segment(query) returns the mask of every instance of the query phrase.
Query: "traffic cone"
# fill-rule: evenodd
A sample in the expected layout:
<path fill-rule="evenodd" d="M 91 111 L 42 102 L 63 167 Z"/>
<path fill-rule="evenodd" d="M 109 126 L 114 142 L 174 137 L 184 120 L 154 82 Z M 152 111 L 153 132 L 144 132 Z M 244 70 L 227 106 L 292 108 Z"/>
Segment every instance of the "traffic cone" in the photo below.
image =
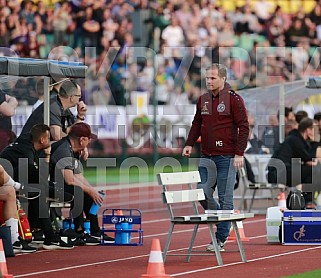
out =
<path fill-rule="evenodd" d="M 286 201 L 285 194 L 284 192 L 280 192 L 278 199 L 278 207 L 286 208 Z"/>
<path fill-rule="evenodd" d="M 123 215 L 123 211 L 121 210 L 116 210 L 115 213 L 115 215 L 122 216 Z"/>
<path fill-rule="evenodd" d="M 13 275 L 9 274 L 8 273 L 6 262 L 4 250 L 3 246 L 2 239 L 0 239 L 0 277 L 7 278 L 13 278 Z"/>
<path fill-rule="evenodd" d="M 143 274 L 141 277 L 155 278 L 168 277 L 172 277 L 169 275 L 165 274 L 165 270 L 163 262 L 162 254 L 160 246 L 160 242 L 159 239 L 153 239 L 149 259 L 147 270 L 147 274 Z"/>
<path fill-rule="evenodd" d="M 241 240 L 242 241 L 246 242 L 249 241 L 249 238 L 246 237 L 245 234 L 242 221 L 237 221 L 236 223 L 238 228 Z M 235 241 L 236 239 L 235 231 L 234 230 L 232 225 L 231 229 L 230 234 L 228 238 L 228 240 Z"/>

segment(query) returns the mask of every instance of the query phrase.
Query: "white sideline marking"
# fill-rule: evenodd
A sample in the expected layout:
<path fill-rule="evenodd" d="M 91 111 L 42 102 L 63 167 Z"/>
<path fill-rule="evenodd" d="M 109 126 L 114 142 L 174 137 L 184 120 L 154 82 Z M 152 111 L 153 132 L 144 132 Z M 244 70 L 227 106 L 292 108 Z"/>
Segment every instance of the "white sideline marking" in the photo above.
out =
<path fill-rule="evenodd" d="M 98 265 L 110 263 L 130 260 L 139 258 L 148 257 L 149 253 L 144 255 L 135 256 L 123 258 L 104 261 L 93 263 L 79 265 L 68 267 L 48 270 L 17 275 L 13 277 L 24 277 L 38 275 L 48 273 L 74 269 L 93 266 Z M 313 250 L 321 248 L 321 245 L 316 247 L 306 248 L 306 249 L 289 252 L 274 255 L 263 257 L 252 259 L 247 261 L 247 263 L 252 262 L 269 259 L 277 257 L 289 255 L 302 252 Z M 221 266 L 217 266 L 206 268 L 185 272 L 173 274 L 169 274 L 174 277 L 178 276 L 211 270 L 223 267 L 231 266 L 235 265 L 244 264 L 244 262 L 237 262 L 233 263 L 227 264 Z M 187 248 L 181 248 L 179 249 L 174 249 L 169 251 L 168 253 L 180 251 L 189 249 Z M 264 237 L 267 235 L 262 235 L 260 236 L 250 237 L 250 239 L 254 239 Z M 193 246 L 196 248 L 207 246 L 207 244 L 205 245 Z"/>
<path fill-rule="evenodd" d="M 123 258 L 117 259 L 109 260 L 98 262 L 85 264 L 68 267 L 54 269 L 41 271 L 23 274 L 13 276 L 16 277 L 24 277 L 37 275 L 42 274 L 67 270 L 70 270 L 80 268 L 87 267 L 104 264 L 116 262 L 125 261 L 140 258 L 147 257 L 151 254 L 143 254 L 145 255 L 141 255 Z M 174 249 L 168 251 L 168 253 L 186 250 L 188 250 L 188 247 L 184 248 Z M 260 238 L 261 237 L 265 237 L 265 235 L 260 236 L 250 237 L 250 239 Z M 207 246 L 207 243 L 206 245 L 202 245 L 194 246 L 194 248 L 199 248 Z M 51 251 L 49 250 L 45 250 L 49 252 Z"/>
<path fill-rule="evenodd" d="M 13 277 L 24 277 L 31 276 L 48 273 L 53 272 L 57 272 L 67 270 L 75 269 L 84 267 L 104 264 L 109 263 L 125 261 L 135 259 L 147 257 L 151 254 L 147 253 L 149 254 L 142 255 L 123 258 L 104 261 L 94 263 L 78 265 L 74 266 L 54 269 L 28 273 L 24 274 L 16 275 Z M 147 224 L 148 223 L 153 223 L 161 221 L 169 221 L 169 219 L 167 218 L 162 218 L 164 219 L 143 221 L 143 223 Z M 256 220 L 244 221 L 244 225 L 249 224 L 265 221 L 265 219 L 260 219 Z M 144 238 L 151 237 L 168 235 L 168 231 L 164 233 L 148 235 L 144 235 Z M 169 253 L 186 250 L 189 248 L 187 247 L 185 248 L 173 249 L 168 251 L 168 254 Z M 193 231 L 193 229 L 185 229 L 187 230 L 174 231 L 173 234 L 177 234 L 187 232 Z M 260 235 L 262 236 L 258 236 L 250 237 L 250 239 L 254 239 L 264 237 L 267 235 Z M 199 245 L 193 247 L 195 248 L 201 248 L 207 246 L 207 244 L 203 245 Z M 39 250 L 39 251 L 35 253 L 35 254 L 43 252 L 51 252 L 47 250 Z M 203 230 L 208 228 L 207 227 L 200 227 L 199 230 Z M 27 254 L 18 254 L 21 255 L 29 255 Z M 234 265 L 232 264 L 226 264 L 229 265 Z M 242 263 L 244 262 L 239 262 Z M 239 263 L 234 263 L 237 264 Z"/>
<path fill-rule="evenodd" d="M 263 257 L 258 258 L 249 260 L 248 259 L 247 263 L 252 262 L 264 260 L 274 258 L 303 252 L 312 250 L 319 249 L 321 248 L 321 246 L 316 246 L 318 247 L 313 247 L 300 250 L 293 251 L 279 254 Z M 196 273 L 219 268 L 236 265 L 243 264 L 245 263 L 243 262 L 234 262 L 236 263 L 225 264 L 221 266 L 217 266 L 200 269 L 195 270 L 191 271 L 184 272 L 173 274 L 169 274 L 173 277 L 179 276 Z"/>

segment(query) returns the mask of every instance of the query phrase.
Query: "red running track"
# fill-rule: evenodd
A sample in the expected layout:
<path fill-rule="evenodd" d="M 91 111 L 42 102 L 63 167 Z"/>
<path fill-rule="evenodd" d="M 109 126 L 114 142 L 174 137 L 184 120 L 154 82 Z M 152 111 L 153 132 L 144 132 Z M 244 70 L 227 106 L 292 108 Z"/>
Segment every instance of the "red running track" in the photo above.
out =
<path fill-rule="evenodd" d="M 107 196 L 108 208 L 137 208 L 142 211 L 144 236 L 144 245 L 132 247 L 126 246 L 91 246 L 77 247 L 72 250 L 54 251 L 41 250 L 33 254 L 20 254 L 13 258 L 7 258 L 8 272 L 16 277 L 85 277 L 110 277 L 124 278 L 139 277 L 146 273 L 152 238 L 159 238 L 163 249 L 166 240 L 169 224 L 167 209 L 162 203 L 158 186 L 140 188 L 109 190 Z M 279 277 L 321 268 L 321 246 L 287 246 L 266 244 L 265 216 L 259 215 L 254 218 L 243 221 L 244 231 L 250 241 L 244 243 L 248 263 L 242 263 L 235 242 L 227 242 L 226 251 L 222 252 L 223 266 L 218 266 L 215 255 L 203 256 L 192 256 L 190 263 L 186 263 L 184 256 L 168 256 L 165 265 L 166 274 L 175 277 Z M 173 236 L 170 251 L 181 249 L 186 251 L 192 232 L 191 226 L 178 226 Z M 209 241 L 209 234 L 206 226 L 200 228 L 195 243 L 199 250 L 204 250 Z"/>

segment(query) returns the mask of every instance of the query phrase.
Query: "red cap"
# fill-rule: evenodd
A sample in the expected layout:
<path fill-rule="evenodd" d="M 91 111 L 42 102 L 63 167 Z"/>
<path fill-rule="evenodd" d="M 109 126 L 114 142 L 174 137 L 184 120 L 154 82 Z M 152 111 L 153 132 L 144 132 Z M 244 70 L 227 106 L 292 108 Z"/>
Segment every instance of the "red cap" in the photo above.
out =
<path fill-rule="evenodd" d="M 91 133 L 91 129 L 89 125 L 83 122 L 79 123 L 77 123 L 72 126 L 70 131 L 69 134 L 70 136 L 77 137 L 86 137 L 94 139 L 97 139 L 97 135 Z"/>

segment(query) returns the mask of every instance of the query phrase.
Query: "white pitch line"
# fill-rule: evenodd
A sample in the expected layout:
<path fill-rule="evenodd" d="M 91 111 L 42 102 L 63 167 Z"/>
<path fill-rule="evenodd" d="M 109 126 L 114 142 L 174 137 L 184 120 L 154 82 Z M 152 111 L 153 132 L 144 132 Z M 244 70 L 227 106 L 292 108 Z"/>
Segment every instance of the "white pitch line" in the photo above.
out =
<path fill-rule="evenodd" d="M 110 263 L 117 262 L 125 261 L 140 258 L 147 257 L 151 254 L 143 254 L 145 255 L 141 255 L 123 258 L 117 259 L 109 260 L 98 262 L 85 264 L 72 266 L 68 267 L 54 269 L 41 271 L 23 274 L 13 276 L 16 277 L 22 277 L 33 276 L 47 273 L 56 272 L 67 270 L 69 270 L 86 267 Z M 181 248 L 177 249 L 173 249 L 168 251 L 168 253 L 171 253 L 179 251 L 188 250 L 188 248 Z M 265 235 L 263 235 L 259 236 L 252 237 L 249 239 L 254 239 L 262 237 L 265 237 Z M 207 245 L 202 245 L 194 246 L 194 248 L 200 248 L 208 245 L 206 244 Z"/>
<path fill-rule="evenodd" d="M 313 247 L 300 250 L 293 251 L 279 254 L 263 257 L 258 258 L 249 260 L 248 259 L 247 263 L 258 261 L 265 260 L 278 257 L 290 255 L 297 253 L 299 253 L 313 250 L 321 248 L 321 246 L 316 246 L 318 247 Z M 196 273 L 211 270 L 226 267 L 235 265 L 244 264 L 244 262 L 234 262 L 236 263 L 225 264 L 221 266 L 217 266 L 200 269 L 195 270 L 191 271 L 184 272 L 173 274 L 169 274 L 172 276 L 170 277 L 175 277 L 184 275 Z"/>

